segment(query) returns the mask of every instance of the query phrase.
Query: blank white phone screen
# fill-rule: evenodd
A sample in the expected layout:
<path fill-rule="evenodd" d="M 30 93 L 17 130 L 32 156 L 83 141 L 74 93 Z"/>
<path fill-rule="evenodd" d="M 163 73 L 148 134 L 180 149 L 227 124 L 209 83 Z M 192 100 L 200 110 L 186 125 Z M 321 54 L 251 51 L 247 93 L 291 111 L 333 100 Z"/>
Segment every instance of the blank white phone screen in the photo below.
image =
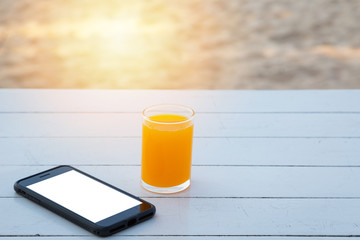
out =
<path fill-rule="evenodd" d="M 72 170 L 56 176 L 27 186 L 32 190 L 45 197 L 62 206 L 95 223 L 121 212 L 141 204 L 141 202 L 128 196 L 76 171 Z"/>

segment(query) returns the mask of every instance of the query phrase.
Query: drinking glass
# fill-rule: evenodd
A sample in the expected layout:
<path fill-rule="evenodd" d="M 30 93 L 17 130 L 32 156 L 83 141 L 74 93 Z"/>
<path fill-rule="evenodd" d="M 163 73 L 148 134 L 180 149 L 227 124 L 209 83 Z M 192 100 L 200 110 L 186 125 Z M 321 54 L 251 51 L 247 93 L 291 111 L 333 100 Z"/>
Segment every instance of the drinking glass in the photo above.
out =
<path fill-rule="evenodd" d="M 144 110 L 142 115 L 143 119 L 142 152 L 141 184 L 146 190 L 157 193 L 169 194 L 179 192 L 184 190 L 190 186 L 191 164 L 193 129 L 194 110 L 188 107 L 180 105 L 163 104 L 149 107 Z"/>

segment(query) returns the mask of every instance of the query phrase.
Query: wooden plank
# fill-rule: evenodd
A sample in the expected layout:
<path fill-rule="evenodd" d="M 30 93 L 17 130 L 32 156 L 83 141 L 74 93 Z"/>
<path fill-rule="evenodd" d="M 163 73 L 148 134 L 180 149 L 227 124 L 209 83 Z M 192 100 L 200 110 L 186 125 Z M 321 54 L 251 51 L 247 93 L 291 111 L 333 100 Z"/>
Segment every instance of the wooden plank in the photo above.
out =
<path fill-rule="evenodd" d="M 194 135 L 197 137 L 360 137 L 360 114 L 198 114 L 195 122 Z M 136 113 L 120 114 L 108 113 L 110 114 L 65 114 L 0 114 L 0 137 L 137 137 L 141 136 L 141 115 Z"/>
<path fill-rule="evenodd" d="M 254 91 L 230 90 L 182 90 L 45 90 L 23 89 L 0 89 L 0 112 L 139 112 L 149 105 L 165 103 L 175 103 L 187 105 L 192 107 L 199 112 L 360 112 L 360 90 L 302 90 L 274 91 L 268 90 L 262 91 L 258 90 Z"/>
<path fill-rule="evenodd" d="M 223 240 L 228 239 L 233 240 L 231 239 L 238 240 L 279 240 L 279 236 L 275 237 L 267 236 L 258 236 L 254 237 L 248 236 L 208 236 L 210 235 L 202 236 L 183 236 L 185 235 L 177 236 L 172 236 L 166 235 L 158 236 L 136 236 L 132 235 L 132 236 L 121 234 L 116 234 L 112 236 L 111 235 L 111 239 L 132 240 L 159 240 L 177 240 L 181 239 L 190 240 Z M 56 240 L 60 239 L 71 240 L 79 240 L 100 239 L 97 237 L 89 235 L 85 236 L 75 236 L 77 237 L 72 236 L 60 235 L 62 236 L 45 237 L 41 235 L 41 240 Z M 306 240 L 339 240 L 339 237 L 324 237 L 320 236 L 318 237 L 312 237 L 306 236 Z M 2 240 L 14 240 L 14 237 L 20 237 L 23 239 L 30 239 L 28 240 L 34 239 L 38 240 L 39 236 L 34 237 L 28 236 L 22 236 L 16 235 L 13 237 L 2 237 L 0 236 Z M 351 236 L 347 237 L 341 236 L 341 240 L 342 239 L 360 240 L 360 237 L 355 237 Z M 290 236 L 286 236 L 286 240 L 299 240 L 299 236 L 292 237 Z"/>
<path fill-rule="evenodd" d="M 348 167 L 255 167 L 234 167 L 230 166 L 226 167 L 210 166 L 194 166 L 192 169 L 192 184 L 189 190 L 168 197 L 180 197 L 241 198 L 360 198 L 360 190 L 357 185 L 360 181 L 360 168 Z M 140 174 L 141 170 L 139 166 L 82 166 L 78 168 L 137 196 L 148 197 L 163 197 L 163 195 L 159 195 L 148 192 L 144 190 L 140 187 Z M 16 180 L 50 168 L 51 167 L 39 166 L 4 166 L 0 168 L 0 197 L 12 197 L 17 196 L 12 188 L 12 186 Z"/>
<path fill-rule="evenodd" d="M 212 235 L 221 236 L 310 236 L 341 236 L 360 235 L 360 221 L 359 217 L 360 211 L 360 199 L 354 199 L 273 199 L 206 199 L 182 198 L 178 199 L 168 198 L 160 198 L 158 199 L 146 199 L 157 205 L 157 214 L 153 219 L 119 233 L 118 236 L 124 235 L 131 236 L 165 235 L 176 236 L 195 236 L 199 235 L 206 236 Z M 1 230 L 1 235 L 68 235 L 90 235 L 84 230 L 45 209 L 23 198 L 6 198 L 0 200 L 0 205 L 3 209 L 1 215 L 10 217 L 0 218 Z"/>
<path fill-rule="evenodd" d="M 275 166 L 279 165 L 296 166 L 360 166 L 360 154 L 358 150 L 360 145 L 360 138 L 340 139 L 320 138 L 209 138 L 194 138 L 193 151 L 193 165 L 252 165 Z M 0 165 L 59 165 L 63 164 L 76 165 L 141 165 L 141 138 L 4 138 L 0 139 Z"/>

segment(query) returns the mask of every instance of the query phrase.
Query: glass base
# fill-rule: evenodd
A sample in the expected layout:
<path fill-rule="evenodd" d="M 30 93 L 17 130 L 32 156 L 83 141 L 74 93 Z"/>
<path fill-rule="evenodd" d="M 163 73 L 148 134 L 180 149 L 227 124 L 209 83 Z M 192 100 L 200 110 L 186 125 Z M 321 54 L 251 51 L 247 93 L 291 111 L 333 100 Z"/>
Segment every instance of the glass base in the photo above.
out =
<path fill-rule="evenodd" d="M 183 191 L 189 187 L 190 185 L 190 179 L 188 180 L 182 184 L 172 187 L 155 187 L 148 184 L 141 180 L 141 185 L 144 189 L 149 191 L 152 192 L 162 194 L 170 194 L 177 193 Z"/>

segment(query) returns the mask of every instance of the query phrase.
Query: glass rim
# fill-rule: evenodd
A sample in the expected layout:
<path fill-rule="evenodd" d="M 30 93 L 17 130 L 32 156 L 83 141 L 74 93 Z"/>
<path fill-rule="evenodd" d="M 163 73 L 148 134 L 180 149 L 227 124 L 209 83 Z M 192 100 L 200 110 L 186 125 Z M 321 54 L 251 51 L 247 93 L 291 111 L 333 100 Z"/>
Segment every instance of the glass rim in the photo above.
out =
<path fill-rule="evenodd" d="M 145 121 L 148 121 L 156 124 L 169 125 L 173 125 L 185 123 L 192 121 L 195 115 L 195 111 L 191 108 L 187 106 L 179 104 L 155 104 L 157 105 L 152 105 L 148 107 L 145 108 L 142 112 L 142 116 Z M 184 109 L 190 112 L 191 114 L 191 116 L 187 119 L 182 121 L 172 122 L 162 122 L 151 120 L 150 117 L 146 116 L 145 112 L 154 108 L 158 108 L 159 107 L 175 107 Z"/>

